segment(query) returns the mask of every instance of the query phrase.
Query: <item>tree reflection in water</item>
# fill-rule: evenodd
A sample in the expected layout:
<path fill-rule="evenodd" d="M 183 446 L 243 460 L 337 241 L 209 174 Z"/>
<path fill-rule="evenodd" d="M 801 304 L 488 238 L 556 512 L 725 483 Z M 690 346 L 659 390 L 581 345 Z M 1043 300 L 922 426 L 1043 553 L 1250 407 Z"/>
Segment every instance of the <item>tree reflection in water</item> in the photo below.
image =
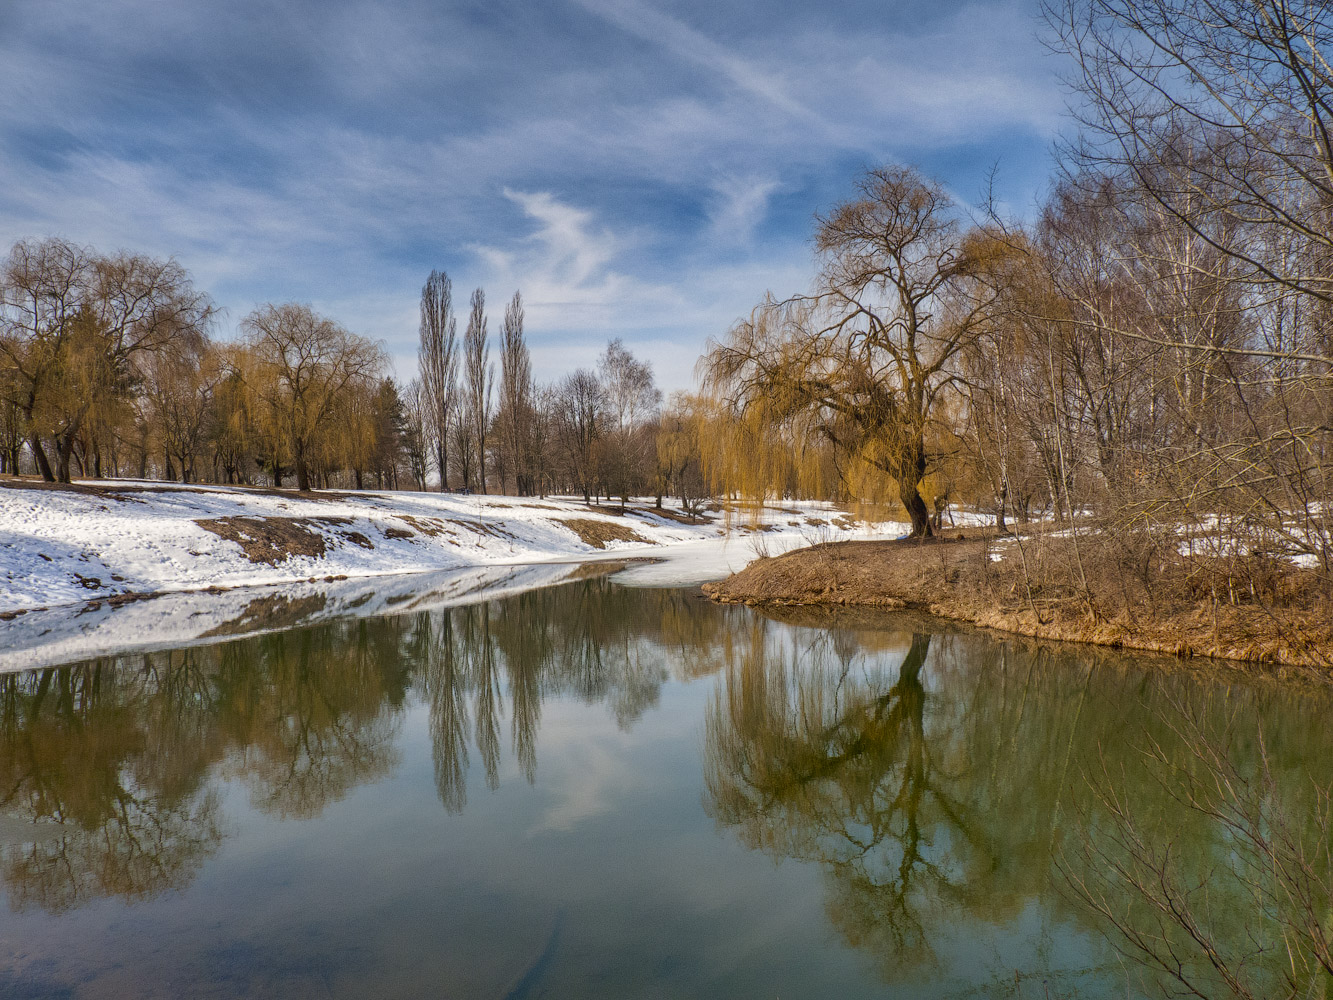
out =
<path fill-rule="evenodd" d="M 34 824 L 33 842 L 0 846 L 0 868 L 12 906 L 63 910 L 102 896 L 141 898 L 185 885 L 223 839 L 217 781 L 242 781 L 255 808 L 284 819 L 312 819 L 355 787 L 390 774 L 400 760 L 396 743 L 402 711 L 415 683 L 428 709 L 437 789 L 445 810 L 457 813 L 466 805 L 470 746 L 475 747 L 487 788 L 498 787 L 506 713 L 510 747 L 527 781 L 535 781 L 542 698 L 559 694 L 607 704 L 625 727 L 655 703 L 661 685 L 674 671 L 696 671 L 734 616 L 676 592 L 624 590 L 594 578 L 505 600 L 407 616 L 337 622 L 185 650 L 102 659 L 73 666 L 0 676 L 0 815 Z"/>
<path fill-rule="evenodd" d="M 1286 815 L 1308 818 L 1308 832 L 1318 833 L 1318 787 L 1330 778 L 1312 700 L 1327 705 L 1329 692 L 1233 684 L 1235 677 L 1206 679 L 1143 665 L 1097 651 L 955 635 L 895 634 L 872 629 L 845 629 L 838 642 L 818 631 L 793 632 L 756 619 L 746 643 L 737 645 L 707 712 L 705 735 L 706 808 L 746 845 L 774 856 L 818 863 L 824 871 L 827 916 L 849 944 L 868 951 L 892 982 L 906 975 L 948 975 L 936 962 L 944 943 L 955 955 L 961 928 L 1004 928 L 1037 904 L 1043 909 L 1045 950 L 1106 929 L 1070 893 L 1060 872 L 1087 880 L 1087 866 L 1116 863 L 1110 843 L 1096 853 L 1081 849 L 1085 838 L 1115 828 L 1106 810 L 1106 782 L 1114 780 L 1115 802 L 1131 809 L 1139 836 L 1175 851 L 1211 894 L 1209 925 L 1247 961 L 1286 962 L 1281 949 L 1255 947 L 1274 927 L 1271 914 L 1256 912 L 1249 884 L 1226 867 L 1235 850 L 1232 834 L 1208 815 L 1182 808 L 1179 790 L 1142 750 L 1154 746 L 1172 761 L 1191 760 L 1196 749 L 1180 738 L 1179 712 L 1185 709 L 1204 731 L 1252 734 L 1227 744 L 1238 773 L 1257 774 L 1262 765 L 1254 732 L 1269 719 L 1268 766 L 1277 777 L 1264 787 L 1284 798 Z M 1058 969 L 1050 953 L 1035 956 L 1052 988 L 1080 994 L 1098 972 L 1124 978 L 1115 967 Z M 1097 881 L 1113 911 L 1149 916 L 1135 891 L 1102 873 Z M 998 968 L 1017 957 L 995 955 Z"/>
<path fill-rule="evenodd" d="M 449 814 L 466 808 L 473 763 L 485 787 L 498 787 L 507 751 L 528 783 L 537 780 L 543 700 L 558 696 L 603 705 L 625 729 L 657 703 L 663 682 L 719 675 L 704 720 L 704 790 L 708 813 L 751 848 L 820 866 L 829 920 L 847 942 L 873 957 L 887 978 L 939 973 L 938 962 L 959 952 L 958 935 L 1008 928 L 1036 911 L 1041 932 L 1026 937 L 1026 968 L 1059 965 L 1051 955 L 1077 938 L 1082 956 L 1051 989 L 1083 991 L 1099 929 L 1087 910 L 1062 893 L 1055 860 L 1063 858 L 1075 879 L 1115 860 L 1079 849 L 1083 832 L 1111 829 L 1103 795 L 1092 794 L 1085 774 L 1115 781 L 1115 801 L 1132 804 L 1136 829 L 1152 843 L 1171 843 L 1193 873 L 1224 870 L 1235 846 L 1208 816 L 1181 808 L 1168 781 L 1145 765 L 1145 745 L 1183 761 L 1190 753 L 1162 709 L 1184 704 L 1204 729 L 1227 729 L 1237 773 L 1259 773 L 1259 727 L 1266 733 L 1266 783 L 1295 816 L 1312 815 L 1328 779 L 1323 724 L 1328 693 L 1172 672 L 1092 651 L 880 626 L 798 627 L 703 601 L 690 592 L 628 589 L 592 578 L 487 604 L 393 617 L 336 622 L 193 649 L 114 658 L 0 678 L 0 815 L 35 824 L 29 842 L 0 845 L 0 870 L 11 906 L 62 911 L 105 895 L 135 900 L 186 885 L 224 839 L 221 781 L 241 783 L 256 809 L 284 819 L 311 819 L 355 788 L 395 771 L 405 710 L 418 704 L 427 716 L 437 796 Z M 1242 885 L 1234 881 L 1209 883 L 1218 939 L 1254 939 Z M 1141 905 L 1106 883 L 1113 908 Z"/>
<path fill-rule="evenodd" d="M 245 780 L 256 808 L 286 818 L 311 818 L 359 784 L 387 773 L 396 764 L 395 719 L 405 697 L 408 671 L 392 640 L 403 624 L 387 618 L 270 635 L 223 645 L 136 656 L 0 677 L 0 811 L 36 823 L 35 842 L 0 848 L 0 863 L 12 906 L 63 910 L 101 896 L 140 898 L 185 885 L 222 840 L 216 777 L 235 776 Z"/>

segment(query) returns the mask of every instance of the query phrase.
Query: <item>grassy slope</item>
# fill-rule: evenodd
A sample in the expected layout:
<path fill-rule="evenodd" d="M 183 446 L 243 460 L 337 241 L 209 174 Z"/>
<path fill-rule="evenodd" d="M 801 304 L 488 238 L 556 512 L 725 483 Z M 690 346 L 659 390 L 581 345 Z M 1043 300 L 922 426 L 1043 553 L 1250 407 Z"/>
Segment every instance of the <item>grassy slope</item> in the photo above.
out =
<path fill-rule="evenodd" d="M 847 541 L 815 546 L 756 562 L 726 580 L 703 588 L 714 600 L 755 605 L 816 605 L 919 609 L 946 618 L 1039 638 L 1075 641 L 1188 656 L 1199 655 L 1294 666 L 1327 668 L 1333 661 L 1333 615 L 1316 573 L 1285 567 L 1272 585 L 1279 600 L 1258 596 L 1220 602 L 1200 597 L 1198 580 L 1205 567 L 1184 559 L 1166 561 L 1150 594 L 1125 579 L 1124 560 L 1092 546 L 1077 554 L 1084 566 L 1079 573 L 1068 539 L 1023 545 L 972 529 L 925 541 Z M 1087 591 L 1077 584 L 1085 575 L 1090 584 Z"/>

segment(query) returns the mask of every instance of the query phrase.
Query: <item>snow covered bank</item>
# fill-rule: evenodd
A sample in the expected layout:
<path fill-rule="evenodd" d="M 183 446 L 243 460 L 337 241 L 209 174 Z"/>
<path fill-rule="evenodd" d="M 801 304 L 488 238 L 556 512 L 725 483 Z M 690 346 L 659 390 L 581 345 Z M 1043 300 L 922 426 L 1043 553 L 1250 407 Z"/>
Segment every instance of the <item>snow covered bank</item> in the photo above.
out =
<path fill-rule="evenodd" d="M 586 561 L 653 559 L 653 563 L 633 563 L 616 578 L 630 584 L 663 586 L 697 583 L 725 576 L 756 558 L 813 542 L 901 531 L 901 525 L 861 525 L 826 505 L 805 503 L 768 507 L 756 531 L 743 516 L 696 518 L 635 504 L 626 512 L 565 500 L 388 492 L 333 493 L 304 496 L 279 491 L 116 482 L 84 482 L 71 489 L 0 484 L 0 650 L 0 671 L 52 664 L 114 650 L 181 645 L 347 614 L 376 614 L 480 600 L 567 580 Z"/>

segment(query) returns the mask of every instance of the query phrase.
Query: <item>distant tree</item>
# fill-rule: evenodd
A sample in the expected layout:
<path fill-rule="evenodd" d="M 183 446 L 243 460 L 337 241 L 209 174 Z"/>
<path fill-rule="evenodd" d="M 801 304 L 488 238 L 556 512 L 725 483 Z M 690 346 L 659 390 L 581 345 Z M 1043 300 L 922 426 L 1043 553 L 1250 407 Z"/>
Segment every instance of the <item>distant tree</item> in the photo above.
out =
<path fill-rule="evenodd" d="M 556 389 L 555 411 L 560 447 L 564 455 L 567 481 L 583 494 L 585 502 L 589 502 L 596 475 L 597 446 L 601 436 L 605 407 L 605 392 L 596 375 L 587 369 L 579 369 L 565 378 Z"/>
<path fill-rule="evenodd" d="M 263 403 L 274 435 L 288 441 L 300 491 L 310 490 L 310 462 L 339 396 L 354 384 L 376 381 L 388 363 L 379 345 L 351 333 L 334 321 L 316 314 L 309 306 L 290 303 L 262 306 L 245 318 L 242 326 L 256 363 L 250 374 L 252 388 Z"/>
<path fill-rule="evenodd" d="M 599 361 L 598 372 L 605 398 L 606 432 L 601 445 L 600 470 L 605 480 L 608 493 L 619 496 L 623 504 L 631 494 L 649 489 L 655 468 L 656 450 L 651 425 L 656 419 L 662 395 L 655 385 L 651 366 L 635 358 L 618 337 L 609 342 Z"/>
<path fill-rule="evenodd" d="M 976 285 L 984 260 L 1007 251 L 1003 242 L 963 226 L 957 206 L 941 188 L 909 168 L 888 167 L 870 171 L 860 181 L 858 195 L 819 220 L 815 243 L 823 261 L 815 295 L 765 303 L 710 350 L 701 363 L 708 387 L 740 412 L 758 418 L 761 436 L 772 442 L 781 438 L 764 428 L 799 421 L 806 432 L 832 440 L 849 461 L 891 477 L 916 537 L 932 534 L 931 512 L 921 493 L 922 484 L 950 448 L 950 430 L 940 422 L 944 401 L 957 386 L 959 353 L 982 334 L 994 300 L 990 290 Z M 782 466 L 758 454 L 760 471 Z M 756 479 L 748 491 L 773 487 Z"/>
<path fill-rule="evenodd" d="M 449 422 L 454 411 L 454 400 L 457 392 L 458 350 L 455 319 L 452 307 L 452 286 L 447 274 L 441 271 L 432 271 L 421 293 L 418 361 L 420 373 L 423 408 L 423 430 L 433 445 L 442 491 L 448 486 Z"/>
<path fill-rule="evenodd" d="M 155 353 L 143 368 L 147 398 L 162 440 L 161 445 L 169 467 L 173 458 L 182 483 L 189 483 L 198 479 L 197 463 L 213 428 L 214 394 L 227 375 L 218 351 L 208 343 L 182 345 Z"/>
<path fill-rule="evenodd" d="M 494 370 L 490 360 L 484 292 L 479 287 L 472 292 L 469 319 L 463 343 L 464 413 L 468 428 L 468 437 L 477 461 L 477 482 L 479 491 L 486 491 L 486 444 L 491 415 L 494 380 Z"/>
<path fill-rule="evenodd" d="M 405 388 L 402 394 L 403 408 L 403 448 L 416 489 L 423 491 L 426 489 L 426 478 L 429 465 L 429 437 L 426 432 L 428 405 L 422 383 L 414 378 Z"/>
<path fill-rule="evenodd" d="M 516 292 L 506 309 L 500 337 L 501 372 L 497 422 L 503 453 L 512 472 L 516 494 L 529 495 L 534 492 L 533 471 L 533 384 L 530 355 L 524 338 L 524 311 L 520 293 Z"/>
<path fill-rule="evenodd" d="M 10 393 L 30 432 L 29 445 L 43 479 L 68 481 L 76 445 L 88 443 L 89 424 L 98 407 L 108 407 L 113 399 L 130 397 L 140 373 L 137 367 L 146 356 L 177 341 L 201 341 L 214 308 L 207 297 L 194 289 L 187 274 L 176 262 L 123 253 L 105 257 L 56 237 L 38 242 L 17 242 L 0 270 L 0 353 Z M 54 442 L 56 465 L 52 466 L 42 439 L 44 435 Z"/>

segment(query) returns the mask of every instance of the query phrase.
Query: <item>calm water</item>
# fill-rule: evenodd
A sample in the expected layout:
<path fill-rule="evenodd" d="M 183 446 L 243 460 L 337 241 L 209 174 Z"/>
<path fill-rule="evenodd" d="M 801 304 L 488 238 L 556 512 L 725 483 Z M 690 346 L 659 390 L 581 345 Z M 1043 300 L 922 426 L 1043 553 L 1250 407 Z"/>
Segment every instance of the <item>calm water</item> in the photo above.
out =
<path fill-rule="evenodd" d="M 1207 866 L 1230 853 L 1214 823 L 1182 806 L 1141 753 L 1150 742 L 1188 758 L 1179 717 L 1228 733 L 1238 768 L 1254 770 L 1262 732 L 1278 795 L 1300 816 L 1329 777 L 1329 698 L 1318 692 L 1161 670 L 1158 664 L 943 631 L 913 618 L 812 629 L 705 602 L 693 591 L 640 590 L 594 579 L 464 609 L 318 625 L 200 648 L 100 660 L 0 679 L 0 997 L 1125 997 L 1136 968 L 1115 954 L 1068 880 L 1091 874 L 1081 830 L 1106 838 L 1106 809 L 1090 788 L 1108 775 L 1144 830 Z M 1244 913 L 1244 893 L 1214 871 L 1210 906 L 1220 915 Z"/>

